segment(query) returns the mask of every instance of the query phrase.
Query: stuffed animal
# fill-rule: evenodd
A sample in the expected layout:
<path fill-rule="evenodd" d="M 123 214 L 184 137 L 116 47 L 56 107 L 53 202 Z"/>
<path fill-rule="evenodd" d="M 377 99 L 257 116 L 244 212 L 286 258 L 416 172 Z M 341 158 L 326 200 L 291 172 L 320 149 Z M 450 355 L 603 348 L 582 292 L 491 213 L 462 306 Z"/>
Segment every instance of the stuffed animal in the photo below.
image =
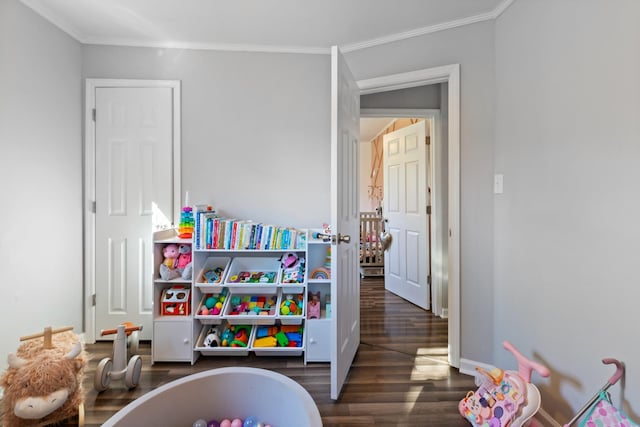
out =
<path fill-rule="evenodd" d="M 221 343 L 220 340 L 220 336 L 219 338 L 217 328 L 213 327 L 209 329 L 208 333 L 205 338 L 203 344 L 208 347 L 219 347 Z"/>
<path fill-rule="evenodd" d="M 0 384 L 3 388 L 1 424 L 5 426 L 19 427 L 28 426 L 44 426 L 58 423 L 79 413 L 79 408 L 84 403 L 83 376 L 88 359 L 78 336 L 70 331 L 52 336 L 53 348 L 44 348 L 41 340 L 31 340 L 22 344 L 15 353 L 8 356 L 8 369 L 0 379 Z"/>
<path fill-rule="evenodd" d="M 176 269 L 178 258 L 180 254 L 178 245 L 174 244 L 168 244 L 163 248 L 163 253 L 164 259 L 162 264 L 160 265 L 159 272 L 161 279 L 166 280 L 172 280 L 177 278 L 181 276 L 181 273 Z"/>
<path fill-rule="evenodd" d="M 307 307 L 307 319 L 319 319 L 321 315 L 320 296 L 320 291 L 314 293 L 310 291 L 309 293 Z"/>
<path fill-rule="evenodd" d="M 190 280 L 192 276 L 192 257 L 191 246 L 187 244 L 181 244 L 178 249 L 179 255 L 177 259 L 176 268 L 181 275 L 183 280 Z"/>

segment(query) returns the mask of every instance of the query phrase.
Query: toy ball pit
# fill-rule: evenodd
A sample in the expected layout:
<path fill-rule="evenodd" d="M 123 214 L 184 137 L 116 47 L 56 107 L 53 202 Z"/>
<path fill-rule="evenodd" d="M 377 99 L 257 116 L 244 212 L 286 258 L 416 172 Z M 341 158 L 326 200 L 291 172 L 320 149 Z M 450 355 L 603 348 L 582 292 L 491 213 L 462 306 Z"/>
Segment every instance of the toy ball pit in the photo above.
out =
<path fill-rule="evenodd" d="M 302 386 L 287 377 L 275 372 L 263 369 L 243 367 L 229 367 L 209 370 L 188 376 L 168 383 L 138 398 L 123 408 L 106 421 L 103 427 L 148 426 L 191 427 L 195 420 L 230 419 L 253 416 L 275 427 L 322 427 L 322 422 L 319 411 L 312 398 Z"/>

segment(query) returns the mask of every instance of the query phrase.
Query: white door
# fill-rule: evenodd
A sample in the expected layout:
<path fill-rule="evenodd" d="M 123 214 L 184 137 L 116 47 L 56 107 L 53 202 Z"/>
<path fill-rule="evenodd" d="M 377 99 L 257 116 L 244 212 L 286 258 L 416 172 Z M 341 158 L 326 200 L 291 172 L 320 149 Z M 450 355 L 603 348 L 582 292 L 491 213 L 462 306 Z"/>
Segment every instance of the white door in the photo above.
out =
<path fill-rule="evenodd" d="M 113 328 L 125 321 L 143 325 L 141 339 L 152 339 L 153 286 L 152 233 L 155 222 L 172 222 L 174 213 L 173 196 L 173 89 L 165 87 L 96 87 L 95 92 L 95 277 L 95 337 L 100 340 L 100 330 Z"/>
<path fill-rule="evenodd" d="M 386 222 L 385 231 L 391 235 L 391 244 L 385 252 L 385 288 L 403 298 L 424 309 L 430 309 L 430 294 L 427 279 L 429 273 L 427 197 L 427 157 L 426 122 L 423 121 L 383 136 L 384 192 L 383 214 Z"/>
<path fill-rule="evenodd" d="M 332 310 L 331 386 L 331 398 L 336 400 L 339 396 L 360 343 L 360 309 L 359 256 L 359 212 L 358 197 L 359 127 L 360 102 L 358 86 L 337 46 L 332 46 L 331 125 L 331 218 L 333 238 L 332 243 L 332 273 L 331 278 Z"/>

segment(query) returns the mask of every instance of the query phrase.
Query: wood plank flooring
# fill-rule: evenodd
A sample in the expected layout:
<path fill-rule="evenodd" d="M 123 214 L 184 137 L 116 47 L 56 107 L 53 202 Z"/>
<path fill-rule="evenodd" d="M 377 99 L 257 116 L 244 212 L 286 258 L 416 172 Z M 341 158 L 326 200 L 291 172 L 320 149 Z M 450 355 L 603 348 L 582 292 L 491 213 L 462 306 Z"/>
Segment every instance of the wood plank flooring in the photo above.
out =
<path fill-rule="evenodd" d="M 252 355 L 245 357 L 202 357 L 192 366 L 186 363 L 158 363 L 151 365 L 149 342 L 140 344 L 143 363 L 140 385 L 129 392 L 120 381 L 116 381 L 105 391 L 99 394 L 93 388 L 93 376 L 97 363 L 104 357 L 110 356 L 112 344 L 102 342 L 86 346 L 92 358 L 86 371 L 85 383 L 86 426 L 99 426 L 121 408 L 138 397 L 168 382 L 193 373 L 224 366 L 248 366 L 268 369 L 284 374 L 301 384 L 314 398 L 323 419 L 324 426 L 434 426 L 461 427 L 470 425 L 458 414 L 457 405 L 467 392 L 476 388 L 473 377 L 460 374 L 447 364 L 447 321 L 436 317 L 384 290 L 382 278 L 365 278 L 361 284 L 361 343 L 346 384 L 338 401 L 330 399 L 330 368 L 328 363 L 310 363 L 305 366 L 302 357 L 260 357 Z"/>

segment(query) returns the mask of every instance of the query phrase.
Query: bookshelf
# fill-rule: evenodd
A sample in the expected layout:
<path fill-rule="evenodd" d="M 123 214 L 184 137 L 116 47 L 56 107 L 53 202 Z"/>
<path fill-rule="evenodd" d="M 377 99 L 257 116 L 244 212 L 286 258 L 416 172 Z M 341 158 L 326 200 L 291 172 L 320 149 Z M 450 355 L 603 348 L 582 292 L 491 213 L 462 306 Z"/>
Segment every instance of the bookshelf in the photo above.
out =
<path fill-rule="evenodd" d="M 320 229 L 309 230 L 307 247 L 308 259 L 308 269 L 307 284 L 308 296 L 319 305 L 315 310 L 309 307 L 310 315 L 306 322 L 306 341 L 305 362 L 330 362 L 331 330 L 331 246 L 330 241 L 323 239 L 324 231 Z"/>
<path fill-rule="evenodd" d="M 177 273 L 166 279 L 162 278 L 160 272 L 164 257 L 163 252 L 167 245 L 181 245 L 192 246 L 192 240 L 179 238 L 176 229 L 169 229 L 155 232 L 153 238 L 154 263 L 153 282 L 153 299 L 154 303 L 153 314 L 152 364 L 159 361 L 174 362 L 195 362 L 195 356 L 193 350 L 193 341 L 194 329 L 190 303 L 191 299 L 190 294 L 192 290 L 192 278 L 183 279 L 182 276 L 175 277 Z M 163 296 L 167 297 L 171 289 L 178 290 L 171 293 L 171 298 L 166 298 L 163 303 Z M 189 304 L 184 304 L 185 298 L 189 298 Z"/>

